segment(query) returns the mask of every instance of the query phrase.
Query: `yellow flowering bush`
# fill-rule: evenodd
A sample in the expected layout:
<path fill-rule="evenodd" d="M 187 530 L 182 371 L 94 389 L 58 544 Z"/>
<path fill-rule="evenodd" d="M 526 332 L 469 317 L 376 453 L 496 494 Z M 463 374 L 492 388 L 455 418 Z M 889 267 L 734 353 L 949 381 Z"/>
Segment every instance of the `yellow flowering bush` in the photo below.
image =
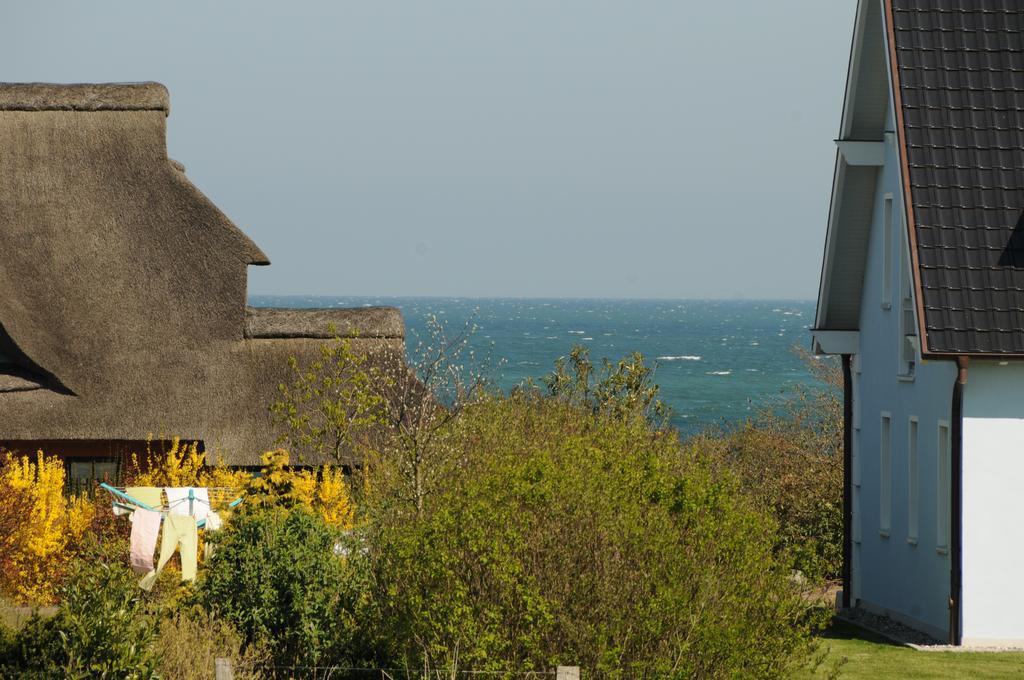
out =
<path fill-rule="evenodd" d="M 348 530 L 353 526 L 354 508 L 345 474 L 340 468 L 326 465 L 318 469 L 303 469 L 297 470 L 289 468 L 290 456 L 287 450 L 279 449 L 263 454 L 261 475 L 251 479 L 247 492 L 255 502 L 265 505 L 303 506 L 318 512 L 329 525 Z"/>
<path fill-rule="evenodd" d="M 84 497 L 67 498 L 64 494 L 65 473 L 63 463 L 56 456 L 46 456 L 39 450 L 34 461 L 29 456 L 16 456 L 8 452 L 0 460 L 0 496 L 4 501 L 4 511 L 0 516 L 0 589 L 19 602 L 42 605 L 54 602 L 56 588 L 61 582 L 69 551 L 81 538 L 89 526 L 95 513 L 94 505 Z"/>
<path fill-rule="evenodd" d="M 354 506 L 349 491 L 348 482 L 344 473 L 340 468 L 326 466 L 321 469 L 320 478 L 313 505 L 323 517 L 326 522 L 330 525 L 345 529 L 352 528 L 354 517 Z"/>
<path fill-rule="evenodd" d="M 154 450 L 152 438 L 148 441 L 145 461 L 141 462 L 136 454 L 132 454 L 129 475 L 133 486 L 186 487 L 186 486 L 243 489 L 248 484 L 250 477 L 249 473 L 243 470 L 234 470 L 224 465 L 222 461 L 216 460 L 213 465 L 208 465 L 210 457 L 206 452 L 200 451 L 198 442 L 183 442 L 180 437 L 174 437 L 168 450 Z"/>
<path fill-rule="evenodd" d="M 63 581 L 65 568 L 87 532 L 94 528 L 98 507 L 89 497 L 65 497 L 65 469 L 62 460 L 39 451 L 34 457 L 0 452 L 0 560 L 0 593 L 19 603 L 45 605 L 55 603 L 57 590 Z M 127 476 L 133 486 L 191 486 L 233 490 L 217 499 L 222 506 L 240 494 L 253 495 L 253 501 L 284 505 L 302 505 L 319 513 L 329 525 L 345 529 L 352 528 L 354 508 L 345 474 L 340 468 L 328 466 L 318 469 L 290 469 L 288 451 L 280 450 L 264 453 L 262 476 L 255 478 L 246 471 L 230 469 L 221 462 L 207 467 L 207 454 L 199 450 L 199 444 L 174 438 L 166 450 L 158 450 L 150 441 L 143 461 L 132 454 Z"/>
<path fill-rule="evenodd" d="M 203 486 L 211 488 L 228 488 L 243 492 L 266 504 L 302 505 L 317 511 L 330 525 L 346 529 L 352 527 L 354 508 L 346 477 L 342 469 L 328 465 L 318 468 L 294 469 L 290 467 L 290 453 L 284 449 L 269 451 L 262 455 L 263 468 L 259 477 L 253 477 L 248 471 L 231 469 L 220 461 L 211 466 L 207 466 L 208 454 L 199 450 L 198 442 L 185 442 L 175 436 L 166 450 L 158 450 L 151 440 L 147 445 L 146 457 L 143 462 L 133 453 L 128 476 L 133 486 Z"/>

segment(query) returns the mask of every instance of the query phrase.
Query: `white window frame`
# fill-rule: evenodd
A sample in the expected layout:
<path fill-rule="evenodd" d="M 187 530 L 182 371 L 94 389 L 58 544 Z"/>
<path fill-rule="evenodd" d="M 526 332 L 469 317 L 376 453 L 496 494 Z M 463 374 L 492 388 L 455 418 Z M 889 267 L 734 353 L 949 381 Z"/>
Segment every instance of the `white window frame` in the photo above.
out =
<path fill-rule="evenodd" d="M 907 543 L 916 546 L 918 542 L 920 517 L 919 440 L 919 421 L 917 416 L 910 416 L 908 420 L 907 441 L 908 516 Z"/>
<path fill-rule="evenodd" d="M 880 422 L 880 436 L 879 459 L 880 476 L 879 499 L 880 503 L 879 522 L 879 532 L 881 537 L 888 538 L 891 532 L 892 517 L 892 417 L 890 412 L 882 412 Z"/>
<path fill-rule="evenodd" d="M 885 193 L 883 200 L 882 258 L 882 274 L 881 309 L 890 310 L 892 306 L 892 286 L 894 270 L 893 253 L 894 249 L 893 245 L 893 219 L 894 213 L 892 193 Z"/>
<path fill-rule="evenodd" d="M 898 380 L 911 382 L 914 378 L 916 366 L 919 361 L 917 345 L 911 346 L 907 338 L 913 336 L 915 340 L 917 335 L 915 321 L 913 279 L 910 246 L 906 226 L 902 217 L 899 221 L 900 227 L 897 240 L 899 244 L 897 250 L 900 264 L 899 269 L 897 334 Z"/>
<path fill-rule="evenodd" d="M 939 420 L 937 424 L 936 461 L 936 551 L 942 555 L 948 554 L 950 535 L 951 466 L 950 457 L 951 443 L 949 421 Z"/>

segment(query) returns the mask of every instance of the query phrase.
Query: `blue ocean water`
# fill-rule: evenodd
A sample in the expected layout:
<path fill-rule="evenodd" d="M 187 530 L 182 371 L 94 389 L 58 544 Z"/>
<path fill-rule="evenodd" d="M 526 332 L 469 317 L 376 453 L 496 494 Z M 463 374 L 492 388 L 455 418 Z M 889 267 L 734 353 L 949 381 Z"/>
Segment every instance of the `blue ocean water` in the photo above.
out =
<path fill-rule="evenodd" d="M 566 355 L 576 343 L 589 347 L 592 359 L 617 359 L 637 350 L 656 366 L 655 381 L 661 387 L 661 398 L 674 409 L 673 423 L 685 436 L 710 426 L 743 422 L 798 383 L 812 380 L 802 360 L 793 351 L 794 346 L 809 347 L 808 327 L 813 321 L 814 302 L 805 301 L 634 300 L 566 299 L 253 296 L 249 303 L 255 306 L 323 307 L 395 306 L 402 310 L 407 330 L 407 346 L 412 352 L 420 339 L 427 339 L 426 320 L 433 314 L 452 332 L 460 331 L 470 319 L 478 328 L 470 340 L 478 354 L 490 351 L 493 378 L 505 390 L 530 377 L 539 378 L 550 371 L 556 358 Z"/>

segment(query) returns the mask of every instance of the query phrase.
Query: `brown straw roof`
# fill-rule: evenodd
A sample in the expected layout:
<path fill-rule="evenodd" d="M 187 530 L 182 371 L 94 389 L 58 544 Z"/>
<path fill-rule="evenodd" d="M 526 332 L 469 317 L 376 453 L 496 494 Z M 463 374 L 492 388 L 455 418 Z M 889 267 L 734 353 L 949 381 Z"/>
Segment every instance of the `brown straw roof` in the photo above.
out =
<path fill-rule="evenodd" d="M 14 360 L 14 366 L 0 366 L 0 441 L 144 439 L 151 432 L 203 440 L 232 463 L 251 464 L 274 442 L 266 409 L 288 376 L 287 358 L 313 357 L 333 324 L 340 335 L 354 338 L 353 347 L 385 362 L 402 356 L 404 329 L 399 311 L 389 308 L 346 310 L 255 310 L 246 308 L 247 266 L 270 264 L 265 254 L 187 179 L 180 165 L 167 158 L 165 136 L 167 90 L 156 82 L 124 85 L 0 84 L 0 250 L 0 355 Z"/>

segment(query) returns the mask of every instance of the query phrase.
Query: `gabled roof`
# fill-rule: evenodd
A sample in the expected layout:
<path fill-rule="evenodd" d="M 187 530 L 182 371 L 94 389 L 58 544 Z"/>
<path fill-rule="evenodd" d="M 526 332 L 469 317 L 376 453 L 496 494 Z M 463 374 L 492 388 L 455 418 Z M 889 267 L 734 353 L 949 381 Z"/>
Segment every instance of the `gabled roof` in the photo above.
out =
<path fill-rule="evenodd" d="M 978 355 L 985 356 L 1024 355 L 1024 4 L 1015 0 L 861 0 L 858 9 L 839 143 L 864 145 L 883 138 L 884 126 L 876 116 L 879 90 L 892 94 L 912 264 L 917 323 L 924 356 Z M 858 327 L 868 235 L 872 213 L 878 164 L 849 162 L 838 154 L 815 329 L 850 332 Z"/>
<path fill-rule="evenodd" d="M 169 345 L 192 347 L 243 336 L 247 265 L 269 263 L 261 250 L 191 183 L 179 167 L 167 158 L 165 135 L 168 100 L 167 90 L 158 83 L 65 85 L 0 83 L 0 292 L 0 351 L 25 369 L 49 378 L 42 383 L 77 394 L 108 391 L 110 383 L 119 381 L 130 358 L 146 352 L 155 357 Z"/>
<path fill-rule="evenodd" d="M 279 397 L 278 386 L 294 379 L 289 359 L 305 364 L 321 357 L 322 339 L 341 335 L 372 364 L 395 375 L 405 375 L 404 327 L 397 309 L 321 310 L 246 310 L 247 265 L 269 263 L 260 249 L 188 180 L 182 168 L 166 154 L 167 90 L 157 83 L 80 85 L 0 84 L 0 443 L 19 449 L 40 441 L 140 441 L 158 432 L 200 440 L 232 464 L 254 464 L 276 436 L 266 407 Z"/>
<path fill-rule="evenodd" d="M 1024 5 L 1016 0 L 889 0 L 886 7 L 892 75 L 906 194 L 909 198 L 908 225 L 915 264 L 919 323 L 922 318 L 925 355 L 957 354 L 999 355 L 1024 353 Z"/>

